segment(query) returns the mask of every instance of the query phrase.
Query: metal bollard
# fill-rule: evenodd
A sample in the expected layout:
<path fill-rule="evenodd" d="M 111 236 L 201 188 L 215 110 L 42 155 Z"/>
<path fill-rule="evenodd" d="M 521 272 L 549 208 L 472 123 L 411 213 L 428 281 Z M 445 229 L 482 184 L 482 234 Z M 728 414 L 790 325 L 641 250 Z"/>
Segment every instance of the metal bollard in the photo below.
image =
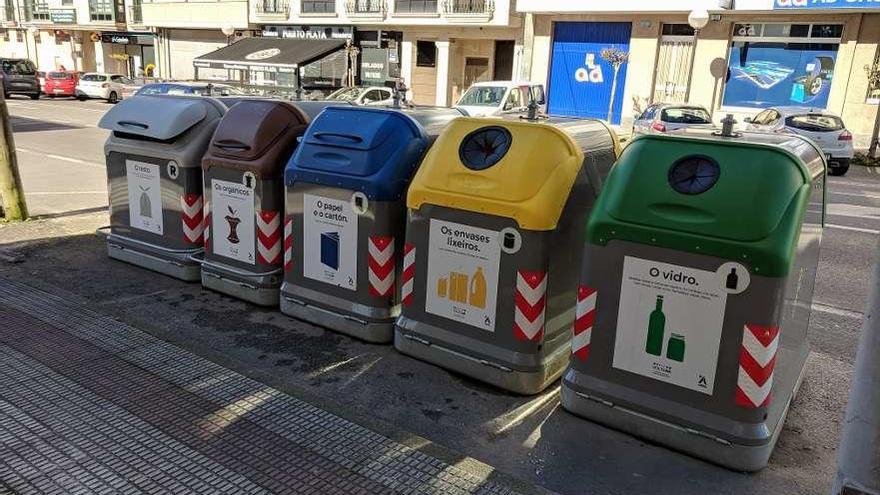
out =
<path fill-rule="evenodd" d="M 880 243 L 879 241 L 875 264 L 871 296 L 866 309 L 857 355 L 854 376 L 847 407 L 839 451 L 837 475 L 832 488 L 832 495 L 880 495 L 880 395 L 877 390 L 880 383 L 880 361 L 877 357 L 880 353 Z"/>

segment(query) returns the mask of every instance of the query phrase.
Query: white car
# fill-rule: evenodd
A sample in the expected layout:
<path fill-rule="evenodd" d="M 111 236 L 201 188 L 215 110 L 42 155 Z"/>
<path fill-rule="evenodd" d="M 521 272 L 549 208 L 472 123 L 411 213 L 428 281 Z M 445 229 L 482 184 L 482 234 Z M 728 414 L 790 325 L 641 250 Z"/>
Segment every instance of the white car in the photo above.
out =
<path fill-rule="evenodd" d="M 648 106 L 643 113 L 634 120 L 633 127 L 633 136 L 644 134 L 660 134 L 688 128 L 714 128 L 709 111 L 705 107 L 698 105 L 666 103 L 659 103 Z"/>
<path fill-rule="evenodd" d="M 115 103 L 127 96 L 133 94 L 136 89 L 135 82 L 124 76 L 117 74 L 93 73 L 85 73 L 80 78 L 75 90 L 75 94 L 78 99 L 85 100 L 90 98 L 103 99 L 110 103 Z"/>
<path fill-rule="evenodd" d="M 357 105 L 374 106 L 381 106 L 393 104 L 393 92 L 391 88 L 378 86 L 371 86 L 369 87 L 348 87 L 342 88 L 332 93 L 326 97 L 326 100 L 351 102 Z"/>
<path fill-rule="evenodd" d="M 834 113 L 821 109 L 802 107 L 771 107 L 759 113 L 754 118 L 746 118 L 746 130 L 751 131 L 798 134 L 812 139 L 821 149 L 826 156 L 829 175 L 842 176 L 847 172 L 854 153 L 851 133 L 846 128 L 841 118 Z"/>
<path fill-rule="evenodd" d="M 527 112 L 529 103 L 533 99 L 539 107 L 539 113 L 545 112 L 545 94 L 543 85 L 539 83 L 507 81 L 487 81 L 474 83 L 462 96 L 454 107 L 464 111 L 470 116 L 491 116 Z"/>

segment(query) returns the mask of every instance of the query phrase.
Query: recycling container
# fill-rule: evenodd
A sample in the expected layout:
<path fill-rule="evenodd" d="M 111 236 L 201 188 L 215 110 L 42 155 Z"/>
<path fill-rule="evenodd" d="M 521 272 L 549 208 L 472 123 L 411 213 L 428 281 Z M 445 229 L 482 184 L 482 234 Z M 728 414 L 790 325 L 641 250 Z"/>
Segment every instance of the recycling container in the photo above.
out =
<path fill-rule="evenodd" d="M 371 342 L 386 343 L 392 341 L 394 320 L 400 311 L 397 292 L 406 218 L 405 193 L 414 171 L 440 129 L 451 120 L 462 115 L 458 110 L 438 108 L 407 110 L 366 107 L 331 107 L 324 110 L 311 124 L 285 170 L 284 279 L 281 290 L 280 306 L 283 313 Z"/>
<path fill-rule="evenodd" d="M 105 144 L 111 223 L 107 240 L 109 257 L 124 261 L 187 281 L 198 281 L 200 277 L 200 264 L 191 258 L 203 251 L 203 209 L 201 161 L 215 128 L 227 107 L 213 98 L 180 96 L 140 96 L 124 100 L 110 109 L 99 122 L 99 127 L 112 131 Z"/>
<path fill-rule="evenodd" d="M 256 99 L 242 99 L 229 109 L 218 125 L 202 162 L 204 182 L 205 224 L 205 250 L 201 275 L 203 286 L 260 305 L 277 306 L 282 275 L 282 225 L 284 198 L 283 171 L 310 119 L 297 105 L 280 100 Z"/>
<path fill-rule="evenodd" d="M 631 141 L 612 171 L 589 218 L 570 363 L 562 380 L 562 404 L 570 412 L 737 470 L 753 471 L 765 467 L 792 399 L 801 380 L 808 349 L 806 338 L 824 218 L 824 160 L 812 141 L 793 135 L 749 134 L 731 138 L 691 132 L 680 136 L 644 136 Z"/>
<path fill-rule="evenodd" d="M 406 199 L 409 210 L 402 279 L 402 310 L 396 326 L 395 345 L 398 351 L 517 393 L 532 394 L 541 391 L 560 376 L 567 362 L 586 216 L 595 201 L 602 175 L 616 159 L 618 146 L 611 130 L 600 121 L 536 121 L 465 118 L 451 122 L 430 150 L 411 185 Z"/>

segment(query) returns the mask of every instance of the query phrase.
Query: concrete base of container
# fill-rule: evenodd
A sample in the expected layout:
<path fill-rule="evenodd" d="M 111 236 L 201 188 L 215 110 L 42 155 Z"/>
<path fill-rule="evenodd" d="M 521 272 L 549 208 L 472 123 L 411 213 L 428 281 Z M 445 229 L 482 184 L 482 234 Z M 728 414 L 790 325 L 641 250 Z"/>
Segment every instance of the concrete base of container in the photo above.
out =
<path fill-rule="evenodd" d="M 545 366 L 536 369 L 522 370 L 512 369 L 508 366 L 471 356 L 431 341 L 422 334 L 411 333 L 400 326 L 396 326 L 394 336 L 394 347 L 401 353 L 465 375 L 514 393 L 526 395 L 533 395 L 541 392 L 560 377 L 568 362 L 571 347 L 561 346 L 553 354 L 548 355 Z"/>
<path fill-rule="evenodd" d="M 396 317 L 396 310 L 392 308 L 382 308 L 370 307 L 344 300 L 338 297 L 286 283 L 282 285 L 280 300 L 280 309 L 282 313 L 371 343 L 384 344 L 391 343 L 393 339 L 393 328 Z M 315 304 L 314 301 L 322 301 L 321 305 Z"/>
<path fill-rule="evenodd" d="M 219 269 L 205 264 L 202 268 L 201 280 L 203 287 L 247 301 L 257 305 L 269 307 L 278 306 L 280 294 L 280 276 L 275 274 L 267 275 L 257 275 L 246 277 L 239 275 L 234 278 Z M 269 283 L 269 278 L 277 281 L 273 284 Z"/>
<path fill-rule="evenodd" d="M 808 349 L 806 345 L 796 351 L 780 349 L 780 361 L 791 360 L 789 365 L 781 368 L 774 375 L 773 397 L 764 422 L 758 425 L 745 424 L 724 418 L 731 434 L 749 432 L 757 433 L 749 444 L 731 440 L 730 436 L 700 428 L 699 420 L 720 420 L 715 414 L 678 404 L 672 404 L 649 394 L 616 384 L 596 379 L 569 368 L 562 379 L 561 402 L 564 408 L 576 415 L 737 471 L 751 472 L 763 469 L 766 465 L 782 430 L 785 417 L 802 381 Z M 674 411 L 683 417 L 680 422 L 658 411 Z M 625 405 L 613 397 L 628 397 Z"/>
<path fill-rule="evenodd" d="M 109 233 L 107 239 L 108 253 L 109 257 L 170 276 L 188 282 L 195 282 L 201 279 L 201 267 L 199 263 L 192 260 L 191 256 L 204 252 L 202 248 L 187 250 L 170 250 L 153 246 L 144 242 Z"/>

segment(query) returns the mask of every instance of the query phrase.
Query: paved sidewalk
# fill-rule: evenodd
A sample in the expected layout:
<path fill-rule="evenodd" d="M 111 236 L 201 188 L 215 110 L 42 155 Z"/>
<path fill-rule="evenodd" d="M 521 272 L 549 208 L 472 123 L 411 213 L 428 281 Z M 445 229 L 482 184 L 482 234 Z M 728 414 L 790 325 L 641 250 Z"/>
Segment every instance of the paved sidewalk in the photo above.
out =
<path fill-rule="evenodd" d="M 24 284 L 0 277 L 0 478 L 0 493 L 182 493 L 286 493 L 319 494 L 442 493 L 516 494 L 516 490 L 478 472 L 447 463 L 171 345 L 133 327 Z"/>

